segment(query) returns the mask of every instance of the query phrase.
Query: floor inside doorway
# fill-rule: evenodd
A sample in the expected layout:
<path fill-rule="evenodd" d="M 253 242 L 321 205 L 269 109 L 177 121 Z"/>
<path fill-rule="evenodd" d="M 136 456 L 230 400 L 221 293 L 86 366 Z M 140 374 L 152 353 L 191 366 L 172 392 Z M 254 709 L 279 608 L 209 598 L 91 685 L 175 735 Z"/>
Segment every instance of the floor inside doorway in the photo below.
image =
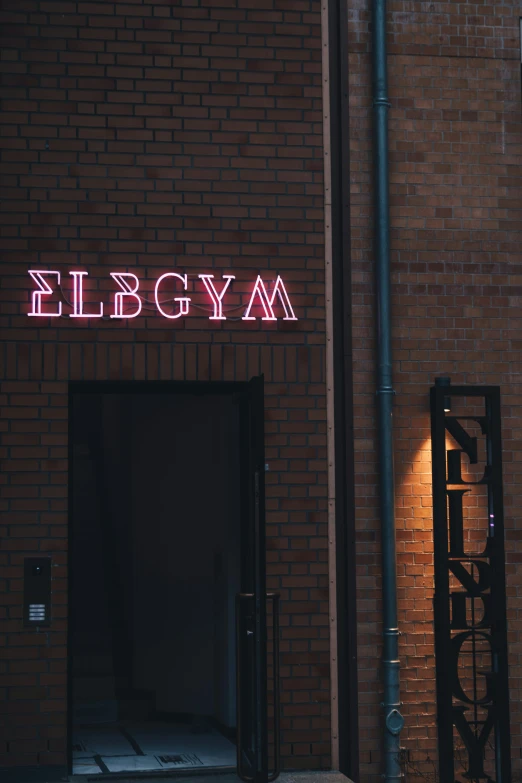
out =
<path fill-rule="evenodd" d="M 73 736 L 73 775 L 90 775 L 111 772 L 186 769 L 236 766 L 236 748 L 230 741 L 215 729 L 210 729 L 202 733 L 195 733 L 185 724 L 178 724 L 158 722 L 132 722 L 123 721 L 113 724 L 76 726 Z"/>

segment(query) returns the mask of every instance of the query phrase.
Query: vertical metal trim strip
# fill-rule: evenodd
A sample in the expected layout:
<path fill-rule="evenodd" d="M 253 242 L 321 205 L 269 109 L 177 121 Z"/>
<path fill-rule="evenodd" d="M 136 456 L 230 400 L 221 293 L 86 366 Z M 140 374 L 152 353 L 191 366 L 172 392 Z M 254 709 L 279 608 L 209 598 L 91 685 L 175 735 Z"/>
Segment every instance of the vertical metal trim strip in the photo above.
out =
<path fill-rule="evenodd" d="M 331 748 L 332 769 L 339 769 L 339 716 L 338 701 L 339 681 L 338 677 L 337 590 L 336 547 L 336 515 L 335 500 L 336 496 L 335 473 L 335 415 L 334 384 L 333 323 L 332 228 L 331 178 L 330 109 L 329 47 L 328 5 L 327 0 L 322 0 L 321 13 L 323 140 L 324 188 L 324 232 L 325 278 L 326 344 L 326 383 L 327 429 L 328 491 L 328 524 L 329 602 L 330 680 Z"/>

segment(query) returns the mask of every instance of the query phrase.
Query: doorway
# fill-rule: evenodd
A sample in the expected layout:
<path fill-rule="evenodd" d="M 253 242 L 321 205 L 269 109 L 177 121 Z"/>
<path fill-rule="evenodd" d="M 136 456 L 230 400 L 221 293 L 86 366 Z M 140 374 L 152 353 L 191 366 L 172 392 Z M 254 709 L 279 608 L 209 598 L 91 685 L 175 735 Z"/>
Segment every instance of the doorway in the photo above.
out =
<path fill-rule="evenodd" d="M 267 763 L 266 692 L 266 601 L 247 600 L 247 609 L 236 627 L 236 595 L 264 595 L 264 511 L 259 485 L 262 466 L 262 382 L 247 384 L 72 384 L 70 394 L 71 425 L 69 699 L 69 766 L 71 774 L 98 775 L 126 772 L 141 773 L 236 768 L 238 757 L 243 768 L 255 768 L 265 779 Z M 239 707 L 249 700 L 238 752 L 238 698 L 237 648 L 248 682 L 241 687 Z"/>

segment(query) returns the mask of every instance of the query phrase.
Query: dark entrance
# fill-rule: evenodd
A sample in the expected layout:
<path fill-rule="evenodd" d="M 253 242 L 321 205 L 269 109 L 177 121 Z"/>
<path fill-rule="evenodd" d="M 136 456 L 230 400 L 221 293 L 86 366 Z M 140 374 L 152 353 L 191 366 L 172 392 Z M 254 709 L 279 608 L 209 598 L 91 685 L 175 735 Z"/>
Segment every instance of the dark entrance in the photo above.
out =
<path fill-rule="evenodd" d="M 264 519 L 263 402 L 262 378 L 243 384 L 80 383 L 71 385 L 70 589 L 69 770 L 75 774 L 142 773 L 235 768 L 238 761 L 242 775 L 260 782 L 268 778 L 267 719 L 267 654 Z"/>

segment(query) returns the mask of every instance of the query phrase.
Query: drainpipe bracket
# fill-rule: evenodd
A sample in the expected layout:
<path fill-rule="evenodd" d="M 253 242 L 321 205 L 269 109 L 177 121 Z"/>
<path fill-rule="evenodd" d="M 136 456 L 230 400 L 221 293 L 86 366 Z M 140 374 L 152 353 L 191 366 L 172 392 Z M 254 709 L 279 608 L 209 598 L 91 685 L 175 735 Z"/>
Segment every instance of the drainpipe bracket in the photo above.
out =
<path fill-rule="evenodd" d="M 375 98 L 372 103 L 374 107 L 380 106 L 384 106 L 390 108 L 391 108 L 391 103 L 385 98 Z"/>
<path fill-rule="evenodd" d="M 386 727 L 391 734 L 395 735 L 399 735 L 404 725 L 404 718 L 398 709 L 394 708 L 387 714 L 385 721 Z"/>

